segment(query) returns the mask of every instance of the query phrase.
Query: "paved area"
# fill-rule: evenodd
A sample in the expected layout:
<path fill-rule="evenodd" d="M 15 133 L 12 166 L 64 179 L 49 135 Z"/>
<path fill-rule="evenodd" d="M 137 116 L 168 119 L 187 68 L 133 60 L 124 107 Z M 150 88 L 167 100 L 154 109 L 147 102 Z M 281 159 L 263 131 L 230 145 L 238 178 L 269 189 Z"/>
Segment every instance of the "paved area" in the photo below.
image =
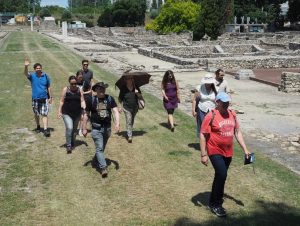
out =
<path fill-rule="evenodd" d="M 275 160 L 291 169 L 293 171 L 300 174 L 300 148 L 297 143 L 299 138 L 300 130 L 300 95 L 290 94 L 279 92 L 276 87 L 250 80 L 236 80 L 232 75 L 225 75 L 234 93 L 232 95 L 232 108 L 245 113 L 237 115 L 240 121 L 244 132 L 245 139 L 250 149 L 267 154 Z M 151 83 L 143 87 L 144 90 L 160 98 L 161 98 L 160 85 L 164 71 L 169 69 L 174 71 L 181 88 L 182 97 L 182 102 L 179 108 L 191 116 L 191 91 L 201 80 L 201 79 L 207 72 L 200 68 L 196 71 L 192 71 L 180 69 L 177 65 L 152 58 L 140 55 L 135 51 L 129 52 L 102 52 L 100 57 L 108 60 L 97 65 L 120 76 L 127 68 L 137 68 L 147 71 L 152 74 Z M 73 48 L 78 44 L 69 44 L 65 37 L 56 35 L 56 39 L 60 40 L 71 49 L 86 58 L 91 57 L 95 54 L 89 54 L 77 51 Z M 272 76 L 274 72 L 259 70 L 256 75 L 263 78 L 276 79 Z M 278 74 L 280 70 L 276 70 Z"/>

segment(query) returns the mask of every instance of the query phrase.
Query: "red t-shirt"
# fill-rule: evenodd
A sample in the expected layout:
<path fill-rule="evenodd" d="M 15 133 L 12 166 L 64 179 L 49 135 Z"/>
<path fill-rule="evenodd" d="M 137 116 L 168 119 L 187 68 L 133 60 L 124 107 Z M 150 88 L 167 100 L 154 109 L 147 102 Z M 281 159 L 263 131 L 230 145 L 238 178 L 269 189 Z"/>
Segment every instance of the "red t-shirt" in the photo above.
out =
<path fill-rule="evenodd" d="M 239 128 L 239 124 L 236 118 L 235 112 L 228 110 L 229 116 L 226 118 L 223 117 L 218 110 L 214 109 L 215 115 L 211 126 L 210 124 L 212 117 L 212 111 L 207 114 L 204 119 L 201 126 L 201 131 L 206 137 L 206 143 L 207 151 L 209 156 L 217 154 L 227 157 L 233 157 L 233 146 L 234 130 Z"/>

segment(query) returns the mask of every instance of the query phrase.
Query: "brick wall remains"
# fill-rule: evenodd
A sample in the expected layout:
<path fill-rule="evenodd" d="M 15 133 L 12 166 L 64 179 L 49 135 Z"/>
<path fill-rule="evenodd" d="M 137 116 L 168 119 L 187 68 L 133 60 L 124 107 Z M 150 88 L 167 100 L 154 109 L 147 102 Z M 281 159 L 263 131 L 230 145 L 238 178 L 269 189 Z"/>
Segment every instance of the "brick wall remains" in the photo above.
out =
<path fill-rule="evenodd" d="M 291 93 L 291 92 L 296 93 L 300 93 L 300 73 L 290 72 L 282 72 L 281 77 L 281 85 L 279 86 L 279 90 L 284 92 Z"/>

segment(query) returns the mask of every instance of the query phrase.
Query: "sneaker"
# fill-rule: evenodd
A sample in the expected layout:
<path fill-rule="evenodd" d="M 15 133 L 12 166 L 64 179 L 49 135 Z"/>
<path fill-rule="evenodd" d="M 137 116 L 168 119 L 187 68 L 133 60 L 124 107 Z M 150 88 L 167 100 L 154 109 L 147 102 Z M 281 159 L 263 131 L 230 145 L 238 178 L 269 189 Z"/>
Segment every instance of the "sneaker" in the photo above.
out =
<path fill-rule="evenodd" d="M 38 125 L 35 130 L 37 132 L 35 133 L 40 133 L 41 131 L 40 125 Z"/>
<path fill-rule="evenodd" d="M 47 128 L 45 131 L 44 129 L 44 136 L 46 137 L 50 137 L 50 132 Z"/>
<path fill-rule="evenodd" d="M 171 132 L 174 132 L 175 128 L 173 126 L 171 129 Z"/>
<path fill-rule="evenodd" d="M 83 137 L 82 129 L 79 129 L 78 134 L 80 137 Z"/>
<path fill-rule="evenodd" d="M 213 213 L 219 217 L 224 217 L 226 216 L 226 212 L 224 208 L 221 206 L 217 206 L 219 207 L 210 207 L 212 213 Z"/>
<path fill-rule="evenodd" d="M 68 145 L 66 148 L 67 152 L 67 154 L 71 154 L 72 152 L 72 147 Z"/>
<path fill-rule="evenodd" d="M 128 137 L 128 143 L 132 143 L 132 137 Z"/>
<path fill-rule="evenodd" d="M 106 178 L 108 176 L 108 172 L 106 168 L 103 169 L 102 168 L 100 172 L 102 176 L 102 178 Z"/>

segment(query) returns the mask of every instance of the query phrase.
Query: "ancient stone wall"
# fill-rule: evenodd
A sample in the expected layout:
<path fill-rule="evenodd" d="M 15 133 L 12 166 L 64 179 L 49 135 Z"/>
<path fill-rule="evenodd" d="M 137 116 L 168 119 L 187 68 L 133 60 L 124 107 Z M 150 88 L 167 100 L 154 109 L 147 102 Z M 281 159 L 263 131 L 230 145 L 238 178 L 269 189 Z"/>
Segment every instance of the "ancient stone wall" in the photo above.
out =
<path fill-rule="evenodd" d="M 234 45 L 236 44 L 232 45 L 233 44 L 229 45 L 221 45 L 222 48 L 225 53 L 229 53 L 240 54 L 246 53 L 253 52 L 252 45 Z"/>
<path fill-rule="evenodd" d="M 289 43 L 289 49 L 292 50 L 296 50 L 300 49 L 300 43 L 296 43 L 293 42 Z"/>
<path fill-rule="evenodd" d="M 291 93 L 289 92 L 300 93 L 300 73 L 288 72 L 282 72 L 281 77 L 281 83 L 279 89 L 281 91 Z"/>
<path fill-rule="evenodd" d="M 264 57 L 258 56 L 260 57 L 235 57 L 227 58 L 205 59 L 200 59 L 199 58 L 198 63 L 202 65 L 207 65 L 208 68 L 216 68 L 233 69 L 248 68 L 246 69 L 268 68 L 295 68 L 299 67 L 300 57 L 300 56 L 283 56 L 279 57 L 273 56 L 268 56 Z"/>

